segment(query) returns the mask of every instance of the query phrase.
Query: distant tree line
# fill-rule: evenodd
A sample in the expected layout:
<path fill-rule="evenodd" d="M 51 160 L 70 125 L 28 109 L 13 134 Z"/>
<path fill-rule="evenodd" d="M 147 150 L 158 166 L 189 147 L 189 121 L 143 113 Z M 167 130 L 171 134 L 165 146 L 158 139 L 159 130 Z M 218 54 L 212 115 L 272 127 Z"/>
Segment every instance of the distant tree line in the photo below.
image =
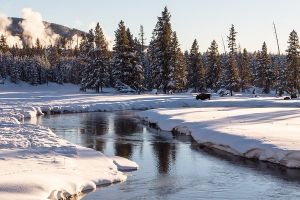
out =
<path fill-rule="evenodd" d="M 84 35 L 82 41 L 73 48 L 67 48 L 68 41 L 61 39 L 51 46 L 45 47 L 37 40 L 34 46 L 25 46 L 21 48 L 17 46 L 9 47 L 6 42 L 6 38 L 2 35 L 0 39 L 0 74 L 2 78 L 9 78 L 11 82 L 16 83 L 23 81 L 36 85 L 51 82 L 62 84 L 67 83 L 80 84 L 82 92 L 88 89 L 102 92 L 102 87 L 121 87 L 126 86 L 138 92 L 147 90 L 158 89 L 165 93 L 171 92 L 180 92 L 191 88 L 198 92 L 216 91 L 221 88 L 228 89 L 231 93 L 241 91 L 243 92 L 250 88 L 255 87 L 261 88 L 263 93 L 269 93 L 272 89 L 281 96 L 285 91 L 290 94 L 299 93 L 300 89 L 300 65 L 298 61 L 300 49 L 298 35 L 294 30 L 290 33 L 286 55 L 269 54 L 265 41 L 260 50 L 250 53 L 245 49 L 238 48 L 236 42 L 237 33 L 233 24 L 230 28 L 227 38 L 229 52 L 219 53 L 217 42 L 214 39 L 206 52 L 200 54 L 198 40 L 194 41 L 189 51 L 182 52 L 176 32 L 172 30 L 171 15 L 166 7 L 158 19 L 148 46 L 145 45 L 145 41 L 143 27 L 141 26 L 139 37 L 134 37 L 123 21 L 119 23 L 115 35 L 115 43 L 112 51 L 108 49 L 108 43 L 99 24 Z"/>

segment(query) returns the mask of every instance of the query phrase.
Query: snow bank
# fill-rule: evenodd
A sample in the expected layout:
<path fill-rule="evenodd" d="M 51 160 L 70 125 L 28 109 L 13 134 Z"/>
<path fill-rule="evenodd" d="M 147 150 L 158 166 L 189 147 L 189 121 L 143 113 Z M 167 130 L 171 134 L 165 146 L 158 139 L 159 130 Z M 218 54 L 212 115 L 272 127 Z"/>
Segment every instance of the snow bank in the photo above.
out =
<path fill-rule="evenodd" d="M 140 112 L 137 114 L 145 120 L 152 123 L 156 123 L 162 130 L 171 131 L 178 133 L 191 135 L 198 143 L 210 147 L 215 148 L 237 155 L 249 158 L 253 158 L 278 164 L 293 168 L 300 168 L 300 136 L 299 132 L 300 128 L 300 108 L 277 107 L 269 108 L 254 108 L 250 103 L 249 108 L 231 107 L 217 107 L 195 108 L 165 109 L 159 109 Z"/>
<path fill-rule="evenodd" d="M 108 158 L 111 158 L 116 166 L 117 166 L 118 170 L 123 171 L 130 171 L 137 170 L 139 168 L 138 164 L 125 158 L 117 156 L 112 156 Z"/>
<path fill-rule="evenodd" d="M 0 117 L 0 200 L 9 199 L 58 199 L 67 197 L 81 192 L 87 190 L 95 189 L 97 185 L 108 184 L 118 182 L 125 181 L 126 177 L 123 173 L 119 171 L 113 160 L 94 150 L 78 146 L 70 143 L 56 136 L 51 130 L 36 125 L 19 123 L 15 118 Z M 128 167 L 137 165 L 131 161 L 128 161 Z"/>
<path fill-rule="evenodd" d="M 88 190 L 93 190 L 99 185 L 105 185 L 126 180 L 127 176 L 118 170 L 121 169 L 138 169 L 137 164 L 124 158 L 108 158 L 101 153 L 94 150 L 76 145 L 60 138 L 47 128 L 31 124 L 26 124 L 22 123 L 25 117 L 34 119 L 39 115 L 43 114 L 40 106 L 41 102 L 48 103 L 40 96 L 47 96 L 48 102 L 51 98 L 51 92 L 54 98 L 66 98 L 66 89 L 71 89 L 75 86 L 69 86 L 52 91 L 42 91 L 45 86 L 39 87 L 11 85 L 9 87 L 1 88 L 0 97 L 0 200 L 21 199 L 26 199 L 30 200 L 39 199 L 64 199 L 73 195 L 77 195 Z"/>

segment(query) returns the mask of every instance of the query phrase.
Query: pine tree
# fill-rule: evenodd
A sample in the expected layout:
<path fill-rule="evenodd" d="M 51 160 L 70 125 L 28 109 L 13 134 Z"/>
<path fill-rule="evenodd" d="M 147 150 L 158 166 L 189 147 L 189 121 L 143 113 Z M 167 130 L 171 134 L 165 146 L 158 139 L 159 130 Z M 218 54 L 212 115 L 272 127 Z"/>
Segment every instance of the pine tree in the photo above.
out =
<path fill-rule="evenodd" d="M 159 59 L 157 51 L 158 51 L 158 46 L 157 41 L 155 38 L 155 34 L 153 31 L 153 35 L 148 48 L 147 53 L 147 64 L 145 70 L 145 79 L 146 87 L 149 89 L 159 88 L 159 87 L 161 84 L 161 72 L 159 67 L 157 66 L 160 66 L 161 60 Z"/>
<path fill-rule="evenodd" d="M 144 51 L 143 42 L 140 42 L 136 37 L 133 42 L 133 52 L 131 53 L 132 57 L 132 62 L 131 60 L 132 66 L 132 71 L 133 69 L 132 78 L 133 82 L 132 83 L 130 86 L 132 87 L 139 93 L 144 90 L 145 90 L 145 71 L 144 71 L 146 63 L 145 58 Z"/>
<path fill-rule="evenodd" d="M 58 63 L 57 64 L 55 67 L 54 72 L 55 82 L 59 84 L 63 84 L 64 80 L 64 75 L 63 77 L 64 72 L 63 67 L 63 63 L 62 61 Z"/>
<path fill-rule="evenodd" d="M 35 55 L 42 56 L 43 52 L 43 48 L 41 44 L 39 39 L 37 38 L 35 45 L 35 47 L 33 47 L 35 51 Z"/>
<path fill-rule="evenodd" d="M 21 74 L 20 67 L 20 63 L 19 58 L 16 58 L 15 56 L 14 60 L 13 64 L 12 64 L 10 72 L 10 76 L 11 82 L 16 83 L 18 83 L 20 79 Z"/>
<path fill-rule="evenodd" d="M 226 67 L 225 71 L 226 81 L 225 79 L 226 88 L 230 90 L 231 97 L 233 95 L 233 91 L 237 91 L 239 88 L 239 81 L 240 83 L 238 68 L 236 57 L 236 32 L 233 24 L 230 29 L 230 33 L 228 37 L 228 48 L 230 49 L 229 56 L 228 64 Z"/>
<path fill-rule="evenodd" d="M 231 54 L 236 54 L 237 47 L 236 46 L 236 37 L 237 31 L 236 33 L 235 28 L 233 24 L 232 25 L 230 29 L 230 33 L 228 37 L 227 35 L 228 43 L 228 47 L 230 51 Z"/>
<path fill-rule="evenodd" d="M 171 80 L 169 86 L 172 90 L 182 91 L 186 87 L 187 83 L 186 70 L 186 66 L 183 53 L 181 51 L 176 33 L 177 32 L 173 32 L 172 39 L 171 52 L 172 50 L 171 66 L 169 76 L 169 80 Z"/>
<path fill-rule="evenodd" d="M 98 22 L 95 28 L 95 50 L 94 55 L 95 53 L 95 58 L 93 63 L 94 67 L 93 69 L 94 71 L 92 75 L 93 82 L 92 87 L 96 89 L 96 92 L 99 92 L 99 87 L 101 92 L 103 87 L 108 84 L 109 78 L 109 71 L 108 73 L 109 63 L 108 44 L 105 38 L 101 27 L 99 23 Z"/>
<path fill-rule="evenodd" d="M 208 65 L 207 70 L 208 68 L 207 79 L 207 87 L 216 91 L 219 86 L 218 83 L 220 82 L 221 74 L 221 69 L 220 56 L 218 50 L 218 46 L 215 40 L 213 40 L 207 54 L 208 56 Z"/>
<path fill-rule="evenodd" d="M 273 60 L 273 77 L 274 87 L 276 91 L 276 94 L 279 94 L 277 95 L 282 96 L 284 92 L 286 87 L 286 83 L 285 62 L 285 56 L 275 55 L 277 56 L 274 56 L 272 60 Z"/>
<path fill-rule="evenodd" d="M 203 64 L 201 60 L 201 56 L 199 52 L 199 48 L 196 38 L 193 43 L 190 51 L 188 71 L 189 72 L 188 76 L 189 82 L 189 87 L 195 88 L 193 89 L 196 91 L 204 92 L 206 89 L 205 70 Z"/>
<path fill-rule="evenodd" d="M 130 81 L 129 77 L 131 72 L 130 69 L 131 65 L 130 60 L 130 42 L 128 38 L 128 33 L 125 26 L 123 21 L 121 21 L 118 26 L 119 26 L 117 30 L 115 32 L 115 43 L 114 48 L 113 69 L 113 74 L 115 81 L 115 83 L 120 82 L 124 84 L 128 84 Z"/>
<path fill-rule="evenodd" d="M 296 31 L 294 29 L 290 34 L 288 42 L 288 49 L 286 50 L 287 54 L 286 76 L 287 80 L 288 92 L 291 94 L 295 94 L 299 92 L 300 86 L 300 64 L 298 60 L 299 59 L 300 51 L 299 53 L 300 48 L 299 43 L 299 39 Z"/>
<path fill-rule="evenodd" d="M 247 50 L 245 49 L 243 50 L 242 59 L 241 68 L 240 72 L 241 82 L 241 86 L 242 92 L 245 92 L 245 89 L 250 86 L 251 86 L 252 75 L 251 71 L 250 66 L 249 56 Z"/>
<path fill-rule="evenodd" d="M 262 87 L 264 93 L 268 94 L 270 91 L 273 84 L 273 72 L 271 63 L 271 59 L 269 55 L 267 50 L 267 46 L 265 42 L 264 42 L 262 47 L 262 51 L 257 55 L 259 55 L 258 59 L 259 57 L 258 63 L 259 63 L 257 71 L 258 79 L 258 86 Z"/>
<path fill-rule="evenodd" d="M 81 88 L 80 90 L 84 91 L 87 89 L 92 89 L 92 79 L 93 73 L 94 51 L 94 32 L 92 28 L 81 43 L 81 52 L 80 56 L 83 67 L 82 73 Z"/>
<path fill-rule="evenodd" d="M 38 65 L 38 60 L 37 62 L 36 58 L 31 58 L 30 61 L 30 66 L 29 64 L 30 70 L 30 83 L 35 86 L 39 84 L 39 80 Z"/>
<path fill-rule="evenodd" d="M 0 38 L 0 50 L 3 54 L 4 53 L 8 52 L 9 48 L 8 44 L 7 44 L 5 36 L 2 34 Z"/>
<path fill-rule="evenodd" d="M 158 17 L 158 21 L 154 30 L 152 40 L 150 43 L 152 50 L 155 54 L 152 59 L 153 61 L 152 66 L 153 74 L 155 82 L 155 86 L 162 89 L 165 94 L 170 90 L 170 84 L 172 81 L 169 75 L 172 70 L 171 61 L 172 53 L 171 55 L 172 32 L 171 24 L 170 20 L 171 16 L 166 6 L 165 7 L 161 17 Z"/>

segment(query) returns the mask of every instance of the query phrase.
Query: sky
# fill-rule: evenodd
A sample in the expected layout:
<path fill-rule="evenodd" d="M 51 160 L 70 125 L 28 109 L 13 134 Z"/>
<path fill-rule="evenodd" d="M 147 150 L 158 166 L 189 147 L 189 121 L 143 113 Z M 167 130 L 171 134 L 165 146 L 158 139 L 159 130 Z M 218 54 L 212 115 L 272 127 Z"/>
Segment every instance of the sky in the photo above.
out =
<path fill-rule="evenodd" d="M 212 40 L 216 40 L 219 46 L 219 51 L 223 52 L 222 36 L 227 49 L 227 37 L 231 24 L 234 24 L 237 32 L 237 42 L 242 49 L 246 47 L 248 51 L 255 51 L 261 49 L 262 44 L 265 40 L 270 52 L 277 53 L 277 49 L 276 40 L 273 27 L 273 21 L 275 22 L 278 34 L 281 53 L 286 50 L 289 33 L 294 29 L 300 32 L 300 0 L 294 0 L 201 0 L 100 0 L 7 0 L 0 0 L 0 12 L 11 17 L 21 17 L 21 10 L 24 8 L 30 8 L 41 13 L 43 20 L 75 28 L 86 31 L 97 22 L 99 22 L 108 38 L 114 40 L 114 33 L 120 20 L 125 21 L 125 25 L 130 28 L 134 36 L 138 36 L 140 24 L 144 26 L 147 42 L 150 41 L 153 28 L 164 7 L 167 6 L 172 16 L 171 20 L 173 30 L 177 32 L 182 50 L 189 50 L 194 39 L 197 39 L 202 52 L 207 50 Z"/>

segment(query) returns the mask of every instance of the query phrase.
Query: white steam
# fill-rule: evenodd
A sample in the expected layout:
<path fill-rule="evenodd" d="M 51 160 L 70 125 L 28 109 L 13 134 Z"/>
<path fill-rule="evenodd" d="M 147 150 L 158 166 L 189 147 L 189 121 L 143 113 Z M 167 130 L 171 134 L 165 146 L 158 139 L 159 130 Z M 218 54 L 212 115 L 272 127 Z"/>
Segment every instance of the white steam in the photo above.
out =
<path fill-rule="evenodd" d="M 75 49 L 75 47 L 79 47 L 80 44 L 83 39 L 82 36 L 81 36 L 77 34 L 73 35 L 67 46 L 68 49 Z"/>
<path fill-rule="evenodd" d="M 21 39 L 17 36 L 13 36 L 9 30 L 9 28 L 12 22 L 12 20 L 5 16 L 6 15 L 0 14 L 0 35 L 3 35 L 6 39 L 6 41 L 9 47 L 12 47 L 14 45 L 18 45 L 18 47 L 22 47 L 22 43 Z"/>
<path fill-rule="evenodd" d="M 41 14 L 32 10 L 31 8 L 25 8 L 23 9 L 22 10 L 22 16 L 23 20 L 20 24 L 23 30 L 23 37 L 28 45 L 33 46 L 34 46 L 37 39 L 39 39 L 41 44 L 44 46 L 54 45 L 57 40 L 59 37 L 59 35 L 54 33 L 48 25 L 47 28 L 43 22 Z"/>

